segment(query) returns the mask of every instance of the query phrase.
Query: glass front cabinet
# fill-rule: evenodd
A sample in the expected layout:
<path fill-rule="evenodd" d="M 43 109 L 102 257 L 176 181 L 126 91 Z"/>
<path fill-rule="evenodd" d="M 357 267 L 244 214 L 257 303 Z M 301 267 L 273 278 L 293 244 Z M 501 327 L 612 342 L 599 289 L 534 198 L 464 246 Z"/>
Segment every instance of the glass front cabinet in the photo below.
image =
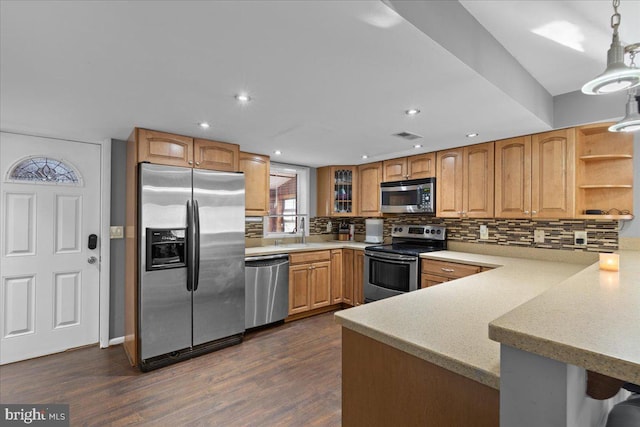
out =
<path fill-rule="evenodd" d="M 357 167 L 353 166 L 329 166 L 327 167 L 318 168 L 317 172 L 318 188 L 318 198 L 317 202 L 318 216 L 357 216 L 357 196 L 356 192 L 357 178 Z"/>

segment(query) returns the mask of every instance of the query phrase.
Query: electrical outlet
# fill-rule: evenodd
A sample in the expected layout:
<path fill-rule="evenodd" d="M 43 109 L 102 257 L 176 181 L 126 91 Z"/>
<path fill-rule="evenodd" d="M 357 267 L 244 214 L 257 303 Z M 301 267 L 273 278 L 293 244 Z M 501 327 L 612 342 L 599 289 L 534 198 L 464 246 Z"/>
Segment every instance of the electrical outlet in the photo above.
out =
<path fill-rule="evenodd" d="M 483 240 L 487 240 L 489 237 L 488 229 L 486 225 L 480 225 L 480 239 Z"/>
<path fill-rule="evenodd" d="M 329 233 L 332 231 L 332 222 L 330 221 L 328 221 L 326 225 L 326 232 Z"/>
<path fill-rule="evenodd" d="M 542 229 L 535 229 L 534 232 L 534 242 L 537 243 L 544 243 L 545 239 L 545 231 Z"/>
<path fill-rule="evenodd" d="M 587 244 L 587 232 L 585 231 L 575 231 L 574 234 L 574 245 L 577 246 L 586 246 Z"/>

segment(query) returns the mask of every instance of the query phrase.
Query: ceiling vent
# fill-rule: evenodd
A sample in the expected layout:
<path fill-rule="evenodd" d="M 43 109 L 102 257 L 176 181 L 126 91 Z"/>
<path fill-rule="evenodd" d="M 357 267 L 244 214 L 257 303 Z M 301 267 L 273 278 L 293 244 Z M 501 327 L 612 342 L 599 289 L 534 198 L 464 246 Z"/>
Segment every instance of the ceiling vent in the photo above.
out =
<path fill-rule="evenodd" d="M 406 140 L 413 140 L 423 138 L 422 136 L 415 134 L 414 134 L 407 132 L 400 132 L 392 135 L 402 138 Z"/>

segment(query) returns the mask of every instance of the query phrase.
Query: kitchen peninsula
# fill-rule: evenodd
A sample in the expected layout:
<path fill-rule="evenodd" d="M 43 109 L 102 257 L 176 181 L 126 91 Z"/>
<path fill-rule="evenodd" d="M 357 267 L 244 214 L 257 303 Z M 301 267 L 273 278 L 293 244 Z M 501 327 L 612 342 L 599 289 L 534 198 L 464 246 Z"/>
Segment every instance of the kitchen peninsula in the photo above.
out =
<path fill-rule="evenodd" d="M 568 263 L 446 251 L 421 256 L 425 258 L 483 265 L 494 269 L 462 279 L 336 313 L 336 318 L 343 328 L 343 426 L 362 425 L 498 425 L 501 418 L 500 408 L 501 368 L 500 343 L 489 339 L 489 324 L 493 322 L 491 336 L 507 345 L 585 367 L 580 356 L 588 355 L 586 368 L 629 381 L 640 379 L 640 350 L 636 331 L 635 343 L 609 348 L 607 339 L 633 340 L 631 328 L 640 323 L 639 288 L 632 278 L 638 276 L 637 267 L 620 274 L 617 286 L 599 283 L 600 274 L 593 262 Z M 626 252 L 622 259 L 622 267 L 640 264 L 640 252 Z M 628 303 L 617 305 L 615 314 L 607 304 L 614 296 Z M 606 336 L 615 327 L 618 335 L 611 337 Z M 601 292 L 611 294 L 609 298 L 602 298 Z M 512 396 L 520 391 L 516 388 L 510 391 Z M 617 316 L 618 322 L 605 323 Z M 573 355 L 567 359 L 562 350 Z M 587 311 L 580 310 L 588 301 Z M 554 309 L 541 310 L 548 305 Z M 571 325 L 580 325 L 577 331 Z M 629 325 L 625 330 L 620 323 Z"/>

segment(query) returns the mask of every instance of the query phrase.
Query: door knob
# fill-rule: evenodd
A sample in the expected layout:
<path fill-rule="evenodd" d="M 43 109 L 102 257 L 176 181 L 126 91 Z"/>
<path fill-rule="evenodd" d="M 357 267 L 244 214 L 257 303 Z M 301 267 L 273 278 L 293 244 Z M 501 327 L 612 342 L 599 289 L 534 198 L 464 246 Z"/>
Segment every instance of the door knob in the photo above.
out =
<path fill-rule="evenodd" d="M 90 264 L 95 264 L 97 261 L 97 257 L 93 256 L 92 256 L 88 258 L 87 262 Z"/>

